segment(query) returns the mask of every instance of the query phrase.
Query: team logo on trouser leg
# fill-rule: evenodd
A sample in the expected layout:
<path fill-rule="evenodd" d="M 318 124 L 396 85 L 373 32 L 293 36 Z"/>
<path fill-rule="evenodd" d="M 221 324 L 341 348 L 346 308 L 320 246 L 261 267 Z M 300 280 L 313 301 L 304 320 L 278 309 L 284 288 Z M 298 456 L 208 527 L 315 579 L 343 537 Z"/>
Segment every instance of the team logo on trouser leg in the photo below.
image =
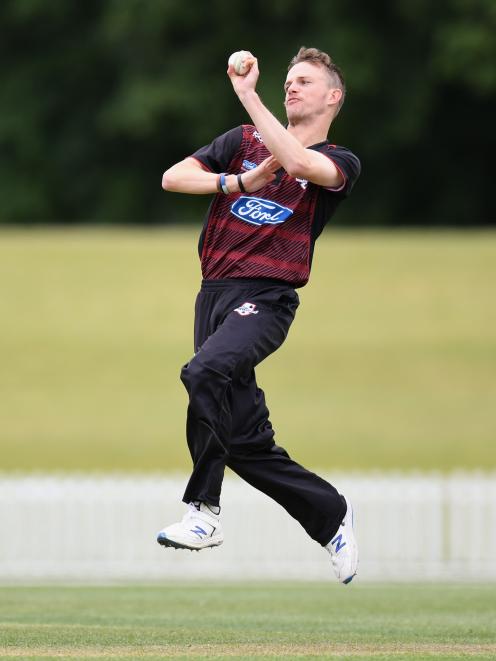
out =
<path fill-rule="evenodd" d="M 250 314 L 258 314 L 258 310 L 255 310 L 256 306 L 255 304 L 247 302 L 245 302 L 239 307 L 234 310 L 236 312 L 240 315 L 242 316 L 246 316 Z"/>

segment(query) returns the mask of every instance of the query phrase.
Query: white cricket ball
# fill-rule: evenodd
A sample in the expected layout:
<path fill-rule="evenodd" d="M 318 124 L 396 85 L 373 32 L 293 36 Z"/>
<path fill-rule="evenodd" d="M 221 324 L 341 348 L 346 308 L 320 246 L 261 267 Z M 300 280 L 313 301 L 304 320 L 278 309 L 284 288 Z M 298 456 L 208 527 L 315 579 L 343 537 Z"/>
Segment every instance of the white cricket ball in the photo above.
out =
<path fill-rule="evenodd" d="M 235 71 L 239 75 L 246 75 L 251 67 L 251 65 L 246 61 L 250 58 L 254 56 L 248 51 L 241 50 L 233 53 L 229 58 L 228 65 L 232 65 Z"/>

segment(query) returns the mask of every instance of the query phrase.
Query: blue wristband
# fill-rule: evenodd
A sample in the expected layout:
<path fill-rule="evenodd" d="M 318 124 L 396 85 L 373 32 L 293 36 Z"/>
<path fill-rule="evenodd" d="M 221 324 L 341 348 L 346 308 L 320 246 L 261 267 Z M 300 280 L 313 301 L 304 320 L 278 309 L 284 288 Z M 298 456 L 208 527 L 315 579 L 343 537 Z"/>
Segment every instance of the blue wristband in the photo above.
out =
<path fill-rule="evenodd" d="M 229 191 L 226 184 L 226 173 L 222 173 L 220 176 L 219 184 L 222 191 L 225 195 L 229 195 Z"/>

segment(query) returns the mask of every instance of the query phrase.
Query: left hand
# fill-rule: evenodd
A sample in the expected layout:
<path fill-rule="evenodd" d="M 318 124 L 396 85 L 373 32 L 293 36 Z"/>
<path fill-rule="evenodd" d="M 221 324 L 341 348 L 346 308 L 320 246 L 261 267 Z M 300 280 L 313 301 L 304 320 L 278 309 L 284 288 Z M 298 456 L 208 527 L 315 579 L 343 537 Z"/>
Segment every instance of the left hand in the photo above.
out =
<path fill-rule="evenodd" d="M 265 159 L 255 168 L 243 173 L 243 183 L 245 188 L 248 193 L 254 192 L 262 188 L 267 184 L 275 180 L 276 178 L 275 172 L 281 167 L 280 163 L 271 155 Z"/>
<path fill-rule="evenodd" d="M 254 91 L 255 90 L 259 75 L 258 62 L 256 57 L 252 56 L 247 59 L 247 63 L 251 65 L 247 74 L 243 75 L 237 74 L 233 66 L 229 64 L 227 71 L 235 92 L 239 96 L 247 92 Z"/>

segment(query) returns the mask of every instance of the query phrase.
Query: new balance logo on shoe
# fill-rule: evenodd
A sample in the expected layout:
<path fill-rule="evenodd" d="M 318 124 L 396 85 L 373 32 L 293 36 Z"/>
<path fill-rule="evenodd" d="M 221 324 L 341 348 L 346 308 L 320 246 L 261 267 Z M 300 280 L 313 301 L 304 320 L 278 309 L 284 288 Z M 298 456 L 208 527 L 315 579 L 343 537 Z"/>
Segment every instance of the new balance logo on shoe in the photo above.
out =
<path fill-rule="evenodd" d="M 345 545 L 346 547 L 346 542 L 342 542 L 342 534 L 341 534 L 337 536 L 331 541 L 331 545 L 332 545 L 336 544 L 335 548 L 335 552 L 338 553 Z"/>
<path fill-rule="evenodd" d="M 331 556 L 331 562 L 337 578 L 342 584 L 349 584 L 357 573 L 358 561 L 358 551 L 353 529 L 353 510 L 350 501 L 345 498 L 347 509 L 343 520 L 338 530 L 326 547 Z"/>
<path fill-rule="evenodd" d="M 201 535 L 207 535 L 207 532 L 199 526 L 198 525 L 193 529 L 190 531 L 196 534 L 201 538 Z"/>

